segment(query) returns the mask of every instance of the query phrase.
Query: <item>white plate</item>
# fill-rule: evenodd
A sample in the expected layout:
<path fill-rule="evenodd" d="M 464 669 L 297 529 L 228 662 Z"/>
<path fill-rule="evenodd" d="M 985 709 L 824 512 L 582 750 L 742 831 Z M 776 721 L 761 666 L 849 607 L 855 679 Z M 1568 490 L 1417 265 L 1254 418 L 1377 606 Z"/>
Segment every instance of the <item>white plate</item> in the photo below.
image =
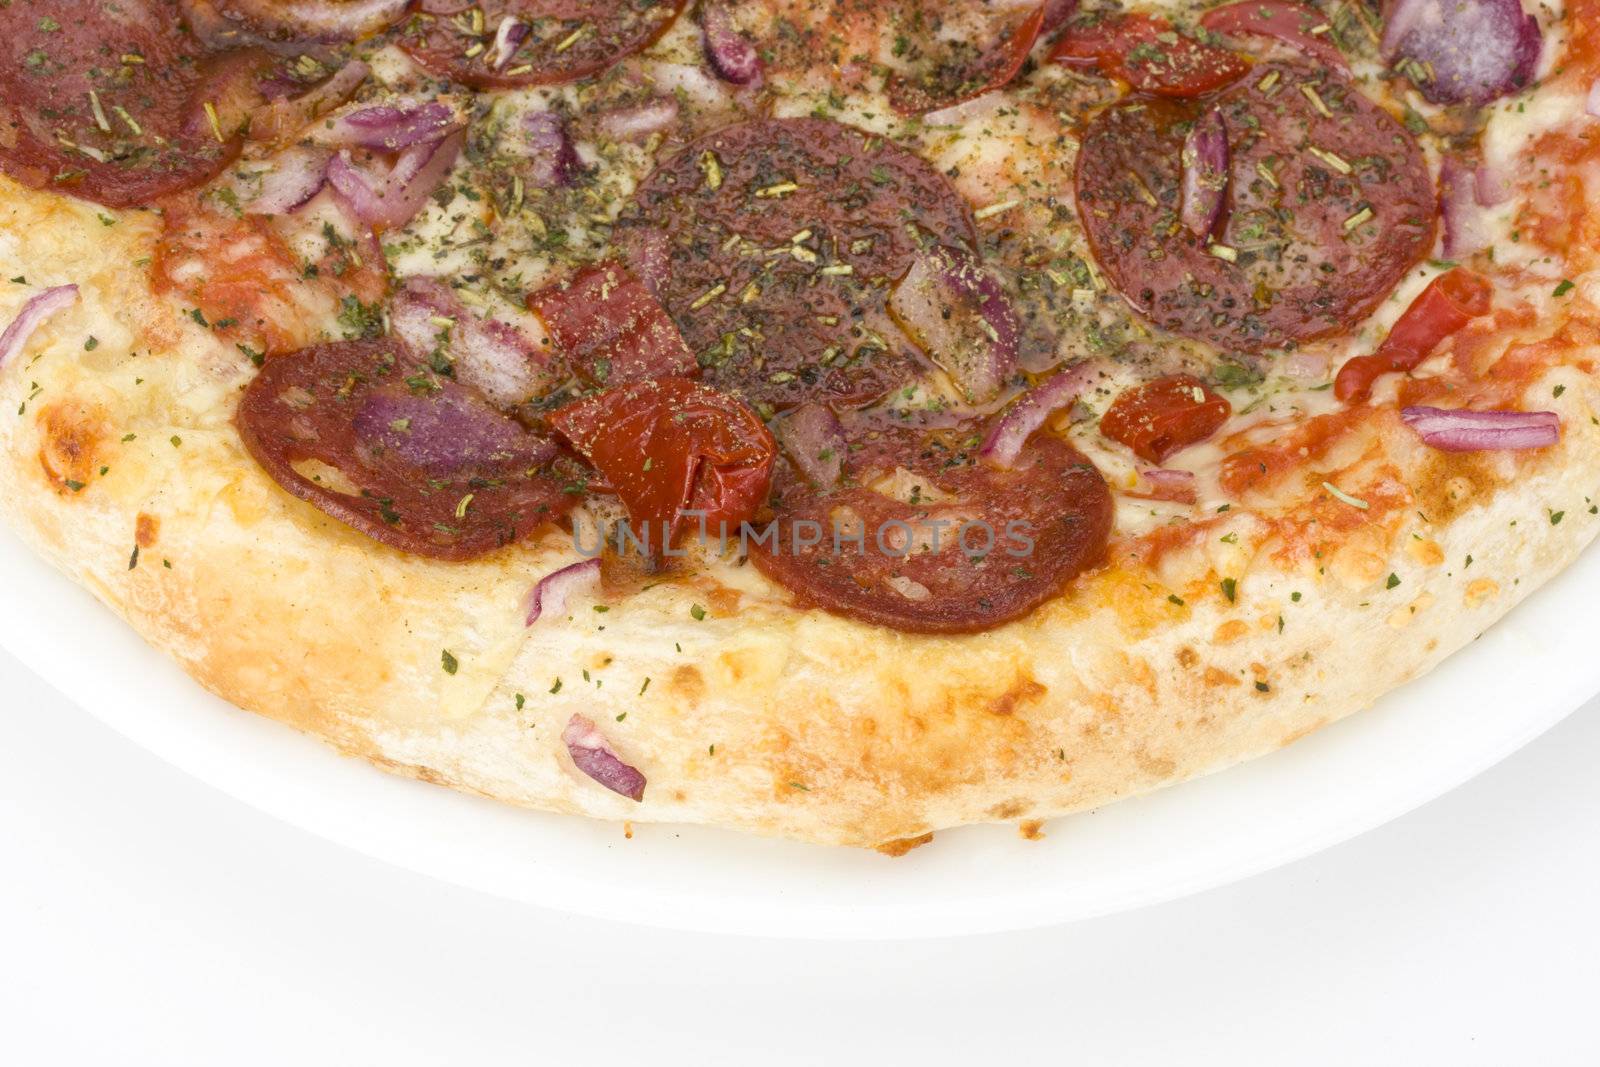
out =
<path fill-rule="evenodd" d="M 941 832 L 934 843 L 895 861 L 867 851 L 825 849 L 695 828 L 638 826 L 630 840 L 614 825 L 528 812 L 381 773 L 277 724 L 240 711 L 202 690 L 91 597 L 32 556 L 14 535 L 0 526 L 0 644 L 112 728 L 216 788 L 305 829 L 400 866 L 497 895 L 587 915 L 705 931 L 805 937 L 908 937 L 984 932 L 1059 923 L 1178 897 L 1278 866 L 1373 828 L 1445 792 L 1524 745 L 1600 689 L 1594 605 L 1600 594 L 1600 551 L 1587 551 L 1573 567 L 1436 672 L 1388 696 L 1376 708 L 1312 735 L 1287 750 L 1199 781 L 1046 825 L 1046 839 L 1030 843 L 1006 826 Z"/>

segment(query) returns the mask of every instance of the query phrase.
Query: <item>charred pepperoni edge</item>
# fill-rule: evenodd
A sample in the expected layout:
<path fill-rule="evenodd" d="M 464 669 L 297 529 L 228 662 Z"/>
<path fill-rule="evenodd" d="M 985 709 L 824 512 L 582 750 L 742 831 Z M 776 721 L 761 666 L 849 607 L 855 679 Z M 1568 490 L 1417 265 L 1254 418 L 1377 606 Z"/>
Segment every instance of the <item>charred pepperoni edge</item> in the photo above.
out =
<path fill-rule="evenodd" d="M 1075 176 L 1080 214 L 1094 257 L 1113 284 L 1144 317 L 1172 332 L 1252 353 L 1339 332 L 1366 317 L 1433 245 L 1437 199 L 1422 152 L 1409 133 L 1341 76 L 1292 63 L 1259 65 L 1251 77 L 1210 98 L 1194 102 L 1141 99 L 1107 109 L 1087 129 Z M 1218 257 L 1178 223 L 1181 145 L 1186 124 L 1212 105 L 1221 111 L 1232 146 L 1229 201 L 1218 242 L 1237 252 L 1236 263 Z M 1273 222 L 1280 205 L 1292 212 L 1291 231 L 1315 237 L 1320 263 L 1304 264 L 1250 248 L 1252 234 Z M 1317 272 L 1309 282 L 1274 286 L 1275 275 L 1296 267 Z M 1347 176 L 1310 150 L 1330 152 L 1353 171 Z M 1270 163 L 1278 189 L 1268 184 L 1256 165 Z M 1312 246 L 1302 239 L 1288 250 L 1304 253 Z M 1293 132 L 1309 123 L 1309 137 Z M 1335 117 L 1321 116 L 1318 103 Z M 1271 304 L 1257 303 L 1270 292 Z"/>
<path fill-rule="evenodd" d="M 678 330 L 651 291 L 616 262 L 607 262 L 579 271 L 573 278 L 529 295 L 527 302 L 530 309 L 539 317 L 569 365 L 591 383 L 604 386 L 657 377 L 694 375 L 699 367 Z"/>
<path fill-rule="evenodd" d="M 266 53 L 225 52 L 208 54 L 181 26 L 179 7 L 170 0 L 127 0 L 119 5 L 74 3 L 61 0 L 19 1 L 0 7 L 0 169 L 24 185 L 64 192 L 112 207 L 131 207 L 206 182 L 239 153 L 241 112 L 227 105 L 233 80 L 252 76 Z M 219 116 L 215 131 L 203 105 L 211 101 Z"/>
<path fill-rule="evenodd" d="M 756 120 L 724 128 L 686 146 L 645 180 L 617 222 L 616 240 L 626 242 L 630 229 L 656 229 L 667 235 L 668 263 L 658 294 L 703 368 L 704 380 L 765 408 L 786 409 L 814 399 L 846 406 L 867 403 L 905 381 L 920 356 L 887 318 L 886 295 L 919 253 L 909 229 L 935 243 L 975 247 L 975 233 L 968 206 L 944 177 L 919 157 L 865 131 L 824 119 Z M 794 236 L 809 232 L 799 253 L 790 252 Z M 850 274 L 822 274 L 828 266 L 851 267 Z M 736 233 L 749 245 L 725 247 Z"/>
<path fill-rule="evenodd" d="M 518 17 L 530 27 L 533 21 L 523 12 L 543 6 L 536 0 L 425 0 L 402 26 L 399 42 L 406 52 L 431 71 L 473 88 L 484 89 L 567 83 L 600 73 L 627 56 L 650 46 L 673 24 L 688 0 L 657 0 L 646 7 L 638 0 L 590 0 L 581 19 L 537 19 L 542 25 L 532 27 L 508 62 L 498 72 L 489 66 L 495 35 L 503 17 Z M 476 8 L 484 13 L 482 34 L 463 33 L 455 18 Z M 559 52 L 557 48 L 576 33 L 580 35 Z M 470 57 L 464 54 L 476 44 L 484 46 Z"/>
<path fill-rule="evenodd" d="M 560 518 L 577 500 L 548 472 L 494 470 L 430 481 L 426 474 L 390 463 L 379 466 L 362 462 L 353 421 L 362 399 L 380 385 L 433 382 L 433 377 L 391 338 L 323 344 L 290 355 L 272 358 L 246 389 L 234 420 L 248 452 L 282 488 L 365 535 L 403 552 L 447 560 L 467 560 L 521 539 L 542 525 Z M 294 463 L 315 459 L 335 468 L 364 490 L 361 495 L 344 494 L 320 485 L 295 470 Z M 313 398 L 311 406 L 297 410 L 283 404 L 282 395 L 292 389 L 303 389 Z M 290 436 L 289 421 L 302 418 L 318 438 L 314 446 Z M 470 505 L 458 516 L 463 496 L 473 494 Z M 440 531 L 435 523 L 454 528 L 454 532 Z M 530 435 L 530 446 L 541 443 Z"/>
<path fill-rule="evenodd" d="M 1006 85 L 1014 78 L 1025 62 L 1044 25 L 1046 5 L 1042 3 L 1014 24 L 1002 27 L 997 40 L 986 50 L 950 65 L 945 61 L 938 62 L 928 76 L 919 78 L 896 75 L 888 82 L 887 89 L 892 108 L 903 114 L 917 114 L 955 105 Z"/>
<path fill-rule="evenodd" d="M 1021 618 L 1058 593 L 1075 577 L 1102 562 L 1113 521 L 1113 500 L 1107 484 L 1088 459 L 1056 437 L 1036 435 L 1013 470 L 999 471 L 957 451 L 926 444 L 919 450 L 905 447 L 910 437 L 870 442 L 852 456 L 852 469 L 859 477 L 871 465 L 881 475 L 900 465 L 958 499 L 948 504 L 910 505 L 857 485 L 830 494 L 802 496 L 775 519 L 770 538 L 750 541 L 753 561 L 763 574 L 790 590 L 802 604 L 903 632 L 972 634 Z M 972 562 L 960 551 L 959 526 L 944 529 L 940 551 L 902 560 L 877 546 L 877 531 L 896 521 L 910 524 L 914 536 L 942 514 L 971 515 L 994 530 L 994 547 L 981 562 Z M 865 525 L 865 555 L 846 541 L 834 552 L 831 512 L 844 506 L 856 511 Z M 794 535 L 796 521 L 819 523 L 823 542 L 797 552 Z M 916 601 L 881 583 L 898 575 L 920 584 L 931 592 L 928 598 Z M 985 534 L 970 530 L 967 544 L 976 550 L 986 543 Z M 1013 529 L 1032 542 L 1031 549 L 1007 535 Z M 886 541 L 900 528 L 887 526 Z M 1007 527 L 1016 520 L 1026 527 Z"/>

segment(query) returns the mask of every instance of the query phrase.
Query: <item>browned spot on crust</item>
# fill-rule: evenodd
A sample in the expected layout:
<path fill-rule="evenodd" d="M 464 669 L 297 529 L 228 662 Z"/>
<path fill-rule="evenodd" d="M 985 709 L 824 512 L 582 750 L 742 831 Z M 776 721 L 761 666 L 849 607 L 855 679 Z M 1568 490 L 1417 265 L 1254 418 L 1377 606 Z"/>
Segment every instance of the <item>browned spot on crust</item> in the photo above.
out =
<path fill-rule="evenodd" d="M 136 518 L 135 541 L 141 549 L 148 549 L 155 545 L 159 536 L 160 522 L 159 518 L 140 511 Z"/>
<path fill-rule="evenodd" d="M 1479 503 L 1484 494 L 1495 485 L 1497 479 L 1483 457 L 1475 453 L 1449 453 L 1430 450 L 1419 471 L 1413 490 L 1419 509 L 1434 524 L 1448 523 L 1474 503 Z"/>
<path fill-rule="evenodd" d="M 1135 760 L 1140 769 L 1147 774 L 1160 779 L 1166 779 L 1172 776 L 1176 770 L 1176 762 L 1170 758 L 1153 756 L 1143 750 L 1135 754 Z"/>
<path fill-rule="evenodd" d="M 1207 666 L 1203 678 L 1206 685 L 1215 687 L 1224 685 L 1236 686 L 1240 684 L 1240 679 L 1234 675 L 1213 666 Z"/>
<path fill-rule="evenodd" d="M 1198 655 L 1191 647 L 1185 646 L 1177 650 L 1176 657 L 1179 664 L 1186 668 L 1193 668 L 1199 661 Z"/>
<path fill-rule="evenodd" d="M 1018 824 L 1019 835 L 1026 840 L 1034 841 L 1043 839 L 1045 835 L 1042 830 L 1043 823 L 1039 820 L 1027 820 Z"/>
<path fill-rule="evenodd" d="M 932 841 L 934 836 L 932 831 L 918 836 L 890 841 L 874 846 L 875 850 L 887 856 L 896 857 L 903 856 L 910 851 Z"/>
<path fill-rule="evenodd" d="M 1036 701 L 1047 693 L 1047 688 L 1031 678 L 1021 677 L 1011 687 L 991 704 L 988 709 L 991 714 L 1003 716 L 1010 716 L 1022 705 Z"/>
<path fill-rule="evenodd" d="M 1218 626 L 1213 636 L 1213 644 L 1226 644 L 1231 643 L 1247 635 L 1249 631 L 1249 625 L 1241 619 L 1232 619 L 1224 622 Z"/>
<path fill-rule="evenodd" d="M 1018 817 L 1029 808 L 1025 801 L 1018 799 L 1013 799 L 1002 802 L 991 807 L 987 813 L 992 818 L 1004 820 Z"/>
<path fill-rule="evenodd" d="M 682 695 L 691 702 L 696 702 L 704 695 L 705 689 L 704 679 L 694 665 L 684 664 L 675 668 L 668 681 L 668 685 L 671 690 Z"/>
<path fill-rule="evenodd" d="M 57 487 L 59 492 L 71 492 L 71 482 L 81 486 L 88 484 L 98 465 L 97 451 L 103 439 L 103 414 L 97 409 L 78 401 L 68 400 L 51 404 L 40 410 L 38 418 L 41 441 L 39 458 L 46 475 Z"/>

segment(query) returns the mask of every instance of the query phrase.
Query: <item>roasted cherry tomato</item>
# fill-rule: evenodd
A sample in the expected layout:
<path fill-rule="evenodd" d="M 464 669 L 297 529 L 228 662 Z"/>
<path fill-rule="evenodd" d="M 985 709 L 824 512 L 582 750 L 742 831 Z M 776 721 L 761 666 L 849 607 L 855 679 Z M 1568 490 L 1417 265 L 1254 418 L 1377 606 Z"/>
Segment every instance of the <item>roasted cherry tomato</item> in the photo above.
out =
<path fill-rule="evenodd" d="M 1177 373 L 1123 391 L 1101 418 L 1100 429 L 1104 436 L 1126 445 L 1142 458 L 1157 464 L 1164 462 L 1169 456 L 1212 435 L 1225 423 L 1231 414 L 1231 406 L 1227 400 L 1209 391 L 1197 377 Z"/>
<path fill-rule="evenodd" d="M 1379 348 L 1371 355 L 1353 357 L 1344 364 L 1335 381 L 1335 396 L 1345 401 L 1366 399 L 1375 380 L 1383 373 L 1413 370 L 1441 342 L 1490 310 L 1493 292 L 1490 282 L 1482 276 L 1463 268 L 1455 268 L 1434 279 L 1400 316 Z"/>
<path fill-rule="evenodd" d="M 1348 70 L 1348 63 L 1343 53 L 1326 36 L 1330 23 L 1320 12 L 1303 4 L 1279 0 L 1244 0 L 1207 11 L 1199 21 L 1205 30 L 1224 35 L 1264 37 L 1280 41 L 1309 56 L 1341 70 Z"/>
<path fill-rule="evenodd" d="M 652 556 L 679 542 L 685 530 L 704 528 L 709 536 L 734 532 L 767 501 L 777 446 L 760 418 L 741 400 L 680 376 L 630 383 L 563 407 L 550 416 L 550 425 L 593 465 L 626 507 L 634 535 Z"/>
<path fill-rule="evenodd" d="M 1102 73 L 1122 79 L 1138 90 L 1168 97 L 1193 97 L 1231 83 L 1248 71 L 1249 63 L 1236 53 L 1209 45 L 1177 32 L 1167 20 L 1152 15 L 1132 14 L 1107 17 L 1095 23 L 1069 26 L 1050 54 L 1050 60 L 1069 65 L 1098 67 Z"/>
<path fill-rule="evenodd" d="M 529 295 L 528 306 L 539 318 L 573 369 L 595 385 L 616 385 L 645 378 L 696 374 L 696 360 L 670 317 L 646 286 L 613 261 L 582 269 L 574 277 Z"/>

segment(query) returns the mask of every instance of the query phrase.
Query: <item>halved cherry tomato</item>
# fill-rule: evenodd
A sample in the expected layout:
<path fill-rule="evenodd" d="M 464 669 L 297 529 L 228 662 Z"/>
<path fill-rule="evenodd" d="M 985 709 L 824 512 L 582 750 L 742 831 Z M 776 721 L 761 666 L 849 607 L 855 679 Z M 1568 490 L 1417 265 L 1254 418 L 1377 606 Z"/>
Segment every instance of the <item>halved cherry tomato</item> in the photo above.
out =
<path fill-rule="evenodd" d="M 1069 26 L 1050 54 L 1050 61 L 1079 66 L 1096 66 L 1105 74 L 1126 80 L 1134 89 L 1169 97 L 1193 97 L 1235 81 L 1250 69 L 1248 61 L 1234 52 L 1208 45 L 1177 32 L 1166 19 L 1144 14 L 1111 15 L 1093 24 Z"/>
<path fill-rule="evenodd" d="M 993 47 L 964 66 L 951 68 L 941 65 L 926 78 L 893 77 L 887 87 L 892 107 L 901 114 L 917 114 L 958 104 L 1009 83 L 1024 63 L 1044 25 L 1047 5 L 1042 3 L 1015 26 L 1001 32 L 1005 34 Z"/>
<path fill-rule="evenodd" d="M 1335 383 L 1335 396 L 1345 401 L 1366 399 L 1375 380 L 1383 373 L 1412 370 L 1441 342 L 1490 310 L 1493 292 L 1491 283 L 1482 276 L 1463 268 L 1455 268 L 1433 280 L 1402 314 L 1375 353 L 1349 359 L 1338 373 Z"/>
<path fill-rule="evenodd" d="M 652 556 L 677 543 L 686 529 L 703 527 L 710 536 L 733 532 L 767 501 L 777 445 L 758 415 L 739 399 L 679 376 L 627 384 L 563 407 L 550 416 L 550 425 L 593 465 L 626 506 L 633 533 Z"/>
<path fill-rule="evenodd" d="M 671 318 L 648 288 L 617 262 L 606 262 L 583 269 L 571 279 L 532 293 L 527 306 L 538 316 L 573 369 L 595 385 L 616 385 L 647 378 L 694 374 L 698 370 L 695 358 Z"/>
<path fill-rule="evenodd" d="M 1244 0 L 1213 9 L 1201 17 L 1200 24 L 1205 30 L 1224 35 L 1265 37 L 1284 42 L 1311 57 L 1342 70 L 1348 69 L 1348 61 L 1344 55 L 1326 36 L 1330 23 L 1320 12 L 1303 4 L 1279 0 Z M 1320 28 L 1323 34 L 1311 32 Z"/>
<path fill-rule="evenodd" d="M 1128 446 L 1140 457 L 1154 463 L 1162 463 L 1171 455 L 1213 435 L 1231 416 L 1231 403 L 1206 388 L 1197 377 L 1177 373 L 1123 391 L 1102 416 L 1100 430 L 1103 435 Z"/>

